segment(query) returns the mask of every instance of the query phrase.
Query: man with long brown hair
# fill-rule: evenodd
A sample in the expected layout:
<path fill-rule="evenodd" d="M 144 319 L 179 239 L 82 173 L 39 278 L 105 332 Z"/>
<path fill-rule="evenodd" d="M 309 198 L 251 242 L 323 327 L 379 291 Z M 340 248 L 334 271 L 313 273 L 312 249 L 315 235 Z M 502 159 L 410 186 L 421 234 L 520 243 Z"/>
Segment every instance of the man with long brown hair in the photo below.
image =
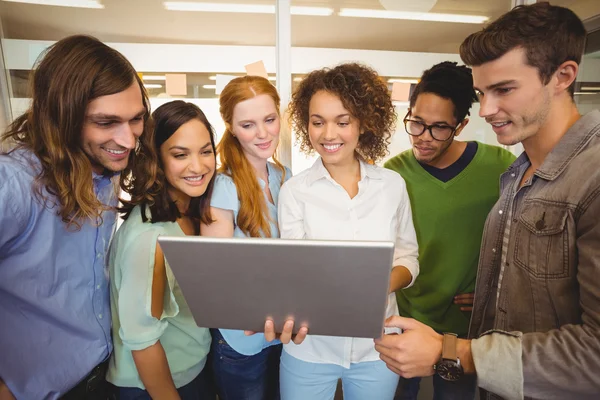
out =
<path fill-rule="evenodd" d="M 459 379 L 463 373 L 476 374 L 485 399 L 597 399 L 600 394 L 600 252 L 600 110 L 581 116 L 573 100 L 574 86 L 583 52 L 586 33 L 581 20 L 570 10 L 544 2 L 515 8 L 484 29 L 469 36 L 459 49 L 465 64 L 472 66 L 474 85 L 481 103 L 480 114 L 492 127 L 500 143 L 506 145 L 522 143 L 525 151 L 500 178 L 501 192 L 499 200 L 489 214 L 483 234 L 473 310 L 468 339 L 458 339 L 452 334 L 439 335 L 430 328 L 412 319 L 396 318 L 387 323 L 405 329 L 403 335 L 388 336 L 377 342 L 377 347 L 389 368 L 406 377 L 433 375 L 434 372 L 449 380 Z"/>
<path fill-rule="evenodd" d="M 72 36 L 59 41 L 48 50 L 32 75 L 31 82 L 32 103 L 28 111 L 14 121 L 3 136 L 15 148 L 0 156 L 0 320 L 2 324 L 0 335 L 0 399 L 16 398 L 31 399 L 107 399 L 107 386 L 104 377 L 107 361 L 112 351 L 109 280 L 105 258 L 115 225 L 119 172 L 123 183 L 134 161 L 136 146 L 146 146 L 144 132 L 148 116 L 148 100 L 141 81 L 131 64 L 117 51 L 89 36 Z"/>

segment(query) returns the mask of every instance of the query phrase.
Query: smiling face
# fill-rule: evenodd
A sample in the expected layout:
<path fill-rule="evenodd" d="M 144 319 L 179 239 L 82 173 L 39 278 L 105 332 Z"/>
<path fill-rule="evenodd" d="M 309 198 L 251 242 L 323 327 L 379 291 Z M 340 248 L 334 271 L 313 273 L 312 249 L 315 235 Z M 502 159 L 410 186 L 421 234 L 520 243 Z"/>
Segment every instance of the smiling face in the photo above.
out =
<path fill-rule="evenodd" d="M 199 119 L 192 119 L 184 124 L 160 146 L 160 155 L 166 179 L 169 187 L 168 191 L 172 200 L 185 204 L 189 203 L 190 198 L 203 196 L 215 170 L 216 164 L 214 151 L 212 146 L 210 134 L 206 126 Z"/>
<path fill-rule="evenodd" d="M 504 145 L 513 145 L 533 137 L 546 124 L 551 108 L 552 98 L 549 86 L 542 83 L 537 68 L 527 65 L 525 51 L 521 48 L 517 48 L 508 52 L 500 58 L 473 68 L 474 85 L 480 98 L 480 110 L 479 115 L 492 125 L 492 129 L 496 132 L 498 142 Z"/>
<path fill-rule="evenodd" d="M 238 103 L 234 108 L 231 128 L 232 132 L 237 138 L 243 150 L 246 157 L 250 160 L 253 165 L 262 163 L 272 157 L 278 145 L 280 129 L 280 117 L 275 103 L 272 97 L 266 94 L 262 94 L 252 98 Z"/>
<path fill-rule="evenodd" d="M 322 90 L 315 93 L 312 97 L 309 104 L 309 115 L 308 132 L 310 140 L 312 146 L 321 157 L 324 165 L 344 165 L 353 162 L 360 135 L 360 122 L 351 115 L 349 111 L 345 109 L 339 97 L 329 92 Z"/>
<path fill-rule="evenodd" d="M 144 116 L 146 112 L 143 103 L 142 96 L 139 84 L 135 80 L 128 89 L 118 93 L 99 97 L 91 101 L 87 106 L 85 119 L 82 131 L 81 145 L 83 150 L 91 162 L 94 172 L 101 174 L 106 170 L 117 172 L 124 170 L 127 165 L 130 152 L 135 149 L 137 138 L 142 134 L 144 127 Z"/>

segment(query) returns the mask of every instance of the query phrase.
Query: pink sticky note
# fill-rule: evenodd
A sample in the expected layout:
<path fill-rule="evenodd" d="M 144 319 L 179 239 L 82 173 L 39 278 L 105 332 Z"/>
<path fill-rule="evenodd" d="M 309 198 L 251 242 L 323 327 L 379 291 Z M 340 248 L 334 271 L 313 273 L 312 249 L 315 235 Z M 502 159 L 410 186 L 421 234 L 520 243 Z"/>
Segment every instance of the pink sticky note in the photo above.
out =
<path fill-rule="evenodd" d="M 407 101 L 409 100 L 409 96 L 411 84 L 410 83 L 394 82 L 392 88 L 392 93 L 391 97 L 393 101 Z"/>
<path fill-rule="evenodd" d="M 165 74 L 166 80 L 165 85 L 166 83 L 166 90 L 167 94 L 172 96 L 183 95 L 183 96 L 187 95 L 187 87 L 186 74 Z"/>
<path fill-rule="evenodd" d="M 256 76 L 260 76 L 265 78 L 268 79 L 268 75 L 263 61 L 262 60 L 246 65 L 245 68 L 248 76 L 249 75 Z"/>

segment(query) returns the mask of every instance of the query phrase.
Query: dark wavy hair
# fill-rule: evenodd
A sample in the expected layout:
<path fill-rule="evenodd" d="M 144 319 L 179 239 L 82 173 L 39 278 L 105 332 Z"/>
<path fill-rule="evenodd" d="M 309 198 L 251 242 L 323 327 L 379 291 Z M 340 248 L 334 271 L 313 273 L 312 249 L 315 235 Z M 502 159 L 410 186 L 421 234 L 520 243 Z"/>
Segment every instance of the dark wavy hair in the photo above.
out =
<path fill-rule="evenodd" d="M 386 83 L 372 68 L 356 63 L 347 63 L 334 67 L 313 71 L 304 78 L 293 95 L 289 106 L 290 122 L 296 133 L 301 150 L 306 153 L 310 153 L 314 150 L 311 144 L 308 132 L 309 118 L 309 104 L 313 95 L 319 91 L 324 90 L 339 97 L 345 109 L 360 122 L 360 128 L 363 133 L 359 138 L 358 146 L 356 151 L 361 158 L 375 162 L 386 155 L 391 136 L 394 131 L 397 117 Z"/>
<path fill-rule="evenodd" d="M 62 39 L 47 49 L 30 79 L 31 106 L 24 114 L 14 120 L 1 138 L 16 144 L 15 149 L 22 148 L 32 152 L 39 160 L 41 168 L 34 185 L 34 195 L 48 207 L 58 206 L 56 211 L 69 228 L 79 229 L 84 219 L 96 224 L 102 223 L 102 212 L 110 208 L 100 202 L 94 192 L 91 161 L 81 148 L 81 137 L 88 103 L 97 98 L 118 93 L 127 89 L 136 82 L 141 90 L 143 105 L 147 112 L 144 116 L 144 130 L 138 141 L 143 145 L 146 135 L 149 110 L 149 101 L 142 82 L 133 67 L 123 55 L 91 36 L 76 35 Z M 121 179 L 127 175 L 137 156 L 136 151 L 131 151 L 128 166 L 122 173 Z M 44 187 L 51 197 L 47 198 L 43 193 Z"/>
<path fill-rule="evenodd" d="M 193 119 L 197 119 L 205 126 L 209 133 L 214 157 L 216 157 L 215 152 L 214 130 L 202 110 L 194 104 L 179 100 L 164 104 L 156 109 L 152 115 L 152 127 L 147 134 L 151 145 L 138 150 L 138 162 L 133 167 L 132 172 L 123 189 L 131 195 L 131 200 L 121 199 L 123 206 L 118 209 L 123 215 L 123 219 L 127 219 L 135 206 L 140 205 L 142 220 L 147 222 L 146 207 L 150 210 L 152 223 L 169 221 L 174 222 L 182 216 L 175 203 L 168 194 L 168 185 L 165 175 L 163 162 L 160 156 L 160 146 L 166 141 L 183 125 Z M 207 224 L 212 223 L 210 208 L 210 201 L 213 189 L 216 173 L 214 173 L 203 196 L 192 198 L 186 215 L 195 221 Z"/>
<path fill-rule="evenodd" d="M 414 107 L 419 95 L 423 93 L 431 93 L 443 98 L 451 100 L 454 106 L 454 113 L 457 123 L 462 122 L 470 114 L 469 111 L 474 101 L 477 101 L 477 96 L 473 87 L 473 79 L 471 69 L 465 66 L 458 66 L 456 62 L 450 62 L 446 61 L 435 65 L 424 72 L 419 82 L 414 89 L 410 97 L 410 109 Z"/>
<path fill-rule="evenodd" d="M 586 31 L 582 22 L 573 11 L 563 7 L 553 6 L 546 2 L 523 6 L 517 6 L 483 29 L 468 36 L 460 46 L 460 55 L 464 63 L 471 66 L 478 66 L 497 59 L 512 50 L 519 47 L 525 49 L 527 64 L 537 69 L 542 82 L 545 86 L 561 64 L 567 61 L 574 61 L 580 65 L 585 45 Z M 575 82 L 569 88 L 570 96 L 574 94 Z"/>

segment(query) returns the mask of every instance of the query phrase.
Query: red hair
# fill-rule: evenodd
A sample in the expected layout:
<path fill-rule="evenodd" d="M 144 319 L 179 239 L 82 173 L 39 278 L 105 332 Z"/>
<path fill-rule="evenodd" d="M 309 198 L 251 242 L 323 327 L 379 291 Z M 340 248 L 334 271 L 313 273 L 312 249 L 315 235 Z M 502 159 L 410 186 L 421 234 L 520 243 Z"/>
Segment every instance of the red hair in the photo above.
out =
<path fill-rule="evenodd" d="M 247 159 L 239 142 L 231 130 L 234 108 L 240 102 L 265 94 L 272 97 L 279 115 L 280 99 L 276 89 L 266 78 L 255 76 L 246 76 L 236 78 L 229 82 L 221 93 L 219 100 L 221 115 L 226 127 L 224 134 L 217 147 L 221 165 L 218 171 L 231 177 L 236 187 L 240 206 L 236 223 L 242 232 L 251 237 L 271 237 L 271 232 L 267 206 L 263 191 L 259 184 L 253 167 Z M 281 184 L 285 178 L 285 167 L 273 156 L 274 164 L 283 171 Z"/>

